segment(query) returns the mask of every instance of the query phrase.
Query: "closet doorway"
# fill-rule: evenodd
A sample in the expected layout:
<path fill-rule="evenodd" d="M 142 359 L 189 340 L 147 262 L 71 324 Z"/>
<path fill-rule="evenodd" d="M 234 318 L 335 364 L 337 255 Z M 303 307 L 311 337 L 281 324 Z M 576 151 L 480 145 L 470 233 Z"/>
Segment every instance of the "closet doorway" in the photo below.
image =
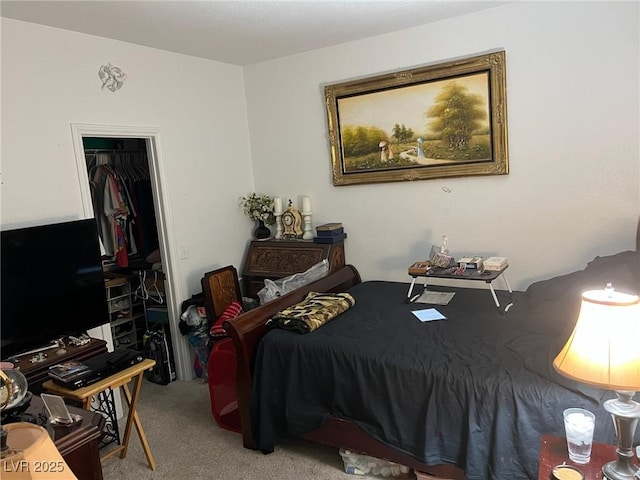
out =
<path fill-rule="evenodd" d="M 142 347 L 142 337 L 147 328 L 162 328 L 171 339 L 176 379 L 188 381 L 192 376 L 189 348 L 178 329 L 177 307 L 182 296 L 175 278 L 171 252 L 174 244 L 173 233 L 167 214 L 167 199 L 157 130 L 137 127 L 84 125 L 72 124 L 72 132 L 85 218 L 95 218 L 101 235 L 105 271 L 109 277 L 128 280 L 126 285 L 113 289 L 118 296 L 130 291 L 129 304 L 116 300 L 110 309 L 114 312 L 111 325 L 102 329 L 103 337 L 113 346 L 129 346 Z M 109 188 L 109 182 L 104 181 L 105 171 L 118 180 L 118 188 Z M 105 217 L 105 212 L 111 212 L 118 203 L 122 206 L 115 215 Z M 97 179 L 103 179 L 99 186 L 95 183 Z M 122 314 L 116 311 L 123 304 Z"/>

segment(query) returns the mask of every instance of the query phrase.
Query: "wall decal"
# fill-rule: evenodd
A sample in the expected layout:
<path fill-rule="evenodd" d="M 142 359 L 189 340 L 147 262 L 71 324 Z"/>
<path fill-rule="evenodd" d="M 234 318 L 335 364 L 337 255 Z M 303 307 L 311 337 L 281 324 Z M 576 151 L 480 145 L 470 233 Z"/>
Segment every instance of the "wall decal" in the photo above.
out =
<path fill-rule="evenodd" d="M 118 67 L 112 65 L 109 63 L 106 65 L 102 65 L 99 70 L 98 75 L 102 83 L 102 89 L 106 88 L 112 92 L 119 90 L 123 84 L 126 78 L 126 74 Z"/>

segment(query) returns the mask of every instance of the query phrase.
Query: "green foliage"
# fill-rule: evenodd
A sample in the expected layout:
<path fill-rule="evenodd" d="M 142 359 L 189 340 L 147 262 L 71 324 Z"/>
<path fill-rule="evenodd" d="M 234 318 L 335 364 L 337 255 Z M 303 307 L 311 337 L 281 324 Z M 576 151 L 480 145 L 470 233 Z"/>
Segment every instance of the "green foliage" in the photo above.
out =
<path fill-rule="evenodd" d="M 388 140 L 387 134 L 381 129 L 376 127 L 352 126 L 347 126 L 342 129 L 342 139 L 343 153 L 345 157 L 351 157 L 360 156 L 379 151 L 379 143 L 384 140 Z"/>
<path fill-rule="evenodd" d="M 436 141 L 432 140 L 424 143 L 423 148 L 425 152 L 425 156 L 429 158 L 466 161 L 483 160 L 487 160 L 491 158 L 491 151 L 489 135 L 473 135 L 469 144 L 469 148 L 465 150 L 460 150 L 456 148 L 452 148 L 438 140 Z"/>
<path fill-rule="evenodd" d="M 393 138 L 399 143 L 405 143 L 409 141 L 413 138 L 414 134 L 413 129 L 407 128 L 404 124 L 400 125 L 397 122 L 394 126 L 392 133 Z"/>
<path fill-rule="evenodd" d="M 240 205 L 244 213 L 249 216 L 253 220 L 262 220 L 267 225 L 271 225 L 275 224 L 274 205 L 274 198 L 268 195 L 258 195 L 255 193 L 251 193 L 240 198 Z"/>
<path fill-rule="evenodd" d="M 376 153 L 362 156 L 345 158 L 345 171 L 349 172 L 353 172 L 367 170 L 379 170 L 392 169 L 404 167 L 414 167 L 418 164 L 414 161 L 402 159 L 398 156 L 395 158 L 383 162 L 380 157 L 380 155 Z"/>
<path fill-rule="evenodd" d="M 431 130 L 440 135 L 441 140 L 446 148 L 462 151 L 470 150 L 472 135 L 485 126 L 486 116 L 481 107 L 483 100 L 480 95 L 467 93 L 467 88 L 455 83 L 451 83 L 444 87 L 435 99 L 435 103 L 427 110 L 425 117 L 433 119 L 429 126 Z"/>

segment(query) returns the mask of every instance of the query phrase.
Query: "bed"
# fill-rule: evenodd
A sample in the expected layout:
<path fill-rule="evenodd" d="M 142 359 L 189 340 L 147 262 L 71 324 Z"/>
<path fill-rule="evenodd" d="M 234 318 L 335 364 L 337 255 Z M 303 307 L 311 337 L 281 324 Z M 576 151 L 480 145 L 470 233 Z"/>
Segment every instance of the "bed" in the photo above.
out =
<path fill-rule="evenodd" d="M 571 381 L 554 373 L 551 362 L 572 330 L 583 289 L 601 288 L 610 280 L 618 290 L 638 293 L 640 282 L 640 253 L 636 250 L 596 258 L 579 271 L 534 283 L 525 292 L 514 292 L 514 305 L 507 314 L 499 313 L 485 289 L 443 288 L 457 293 L 448 305 L 437 307 L 448 319 L 421 324 L 410 311 L 424 306 L 405 303 L 408 283 L 386 282 L 362 282 L 355 267 L 349 266 L 224 324 L 238 353 L 237 389 L 244 447 L 272 452 L 279 441 L 294 436 L 379 457 L 448 478 L 489 479 L 536 479 L 540 438 L 543 433 L 563 436 L 562 409 L 572 406 L 587 408 L 597 415 L 595 442 L 614 443 L 614 427 L 601 403 L 615 394 Z M 311 291 L 350 293 L 356 300 L 355 306 L 310 334 L 301 334 L 267 326 L 267 320 L 286 307 L 298 303 Z"/>

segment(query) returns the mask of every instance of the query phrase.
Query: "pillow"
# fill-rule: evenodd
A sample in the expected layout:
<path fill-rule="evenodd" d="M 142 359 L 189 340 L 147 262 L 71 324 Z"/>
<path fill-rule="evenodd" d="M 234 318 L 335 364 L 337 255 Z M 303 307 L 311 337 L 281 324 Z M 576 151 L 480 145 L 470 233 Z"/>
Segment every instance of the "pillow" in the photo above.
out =
<path fill-rule="evenodd" d="M 624 291 L 628 293 L 640 294 L 640 251 L 626 251 L 614 255 L 602 257 L 595 257 L 595 259 L 588 263 L 585 270 L 591 274 L 601 275 L 602 274 L 610 274 L 616 277 L 612 280 L 618 283 L 618 286 L 614 285 L 617 290 Z"/>
<path fill-rule="evenodd" d="M 216 321 L 212 326 L 210 330 L 210 335 L 216 337 L 220 337 L 227 336 L 226 332 L 222 326 L 225 320 L 229 320 L 235 318 L 244 313 L 242 304 L 238 301 L 234 300 L 225 310 Z"/>
<path fill-rule="evenodd" d="M 309 292 L 303 301 L 279 312 L 272 318 L 272 322 L 278 327 L 289 330 L 297 331 L 301 333 L 309 333 L 313 331 L 355 305 L 355 299 L 348 293 L 325 293 Z"/>
<path fill-rule="evenodd" d="M 561 335 L 566 339 L 572 331 L 579 312 L 582 292 L 595 289 L 603 289 L 609 281 L 617 291 L 633 294 L 640 294 L 640 251 L 627 251 L 609 256 L 597 257 L 586 265 L 588 266 L 583 270 L 533 283 L 527 289 L 521 305 L 517 305 L 517 315 L 527 331 L 548 335 Z"/>

